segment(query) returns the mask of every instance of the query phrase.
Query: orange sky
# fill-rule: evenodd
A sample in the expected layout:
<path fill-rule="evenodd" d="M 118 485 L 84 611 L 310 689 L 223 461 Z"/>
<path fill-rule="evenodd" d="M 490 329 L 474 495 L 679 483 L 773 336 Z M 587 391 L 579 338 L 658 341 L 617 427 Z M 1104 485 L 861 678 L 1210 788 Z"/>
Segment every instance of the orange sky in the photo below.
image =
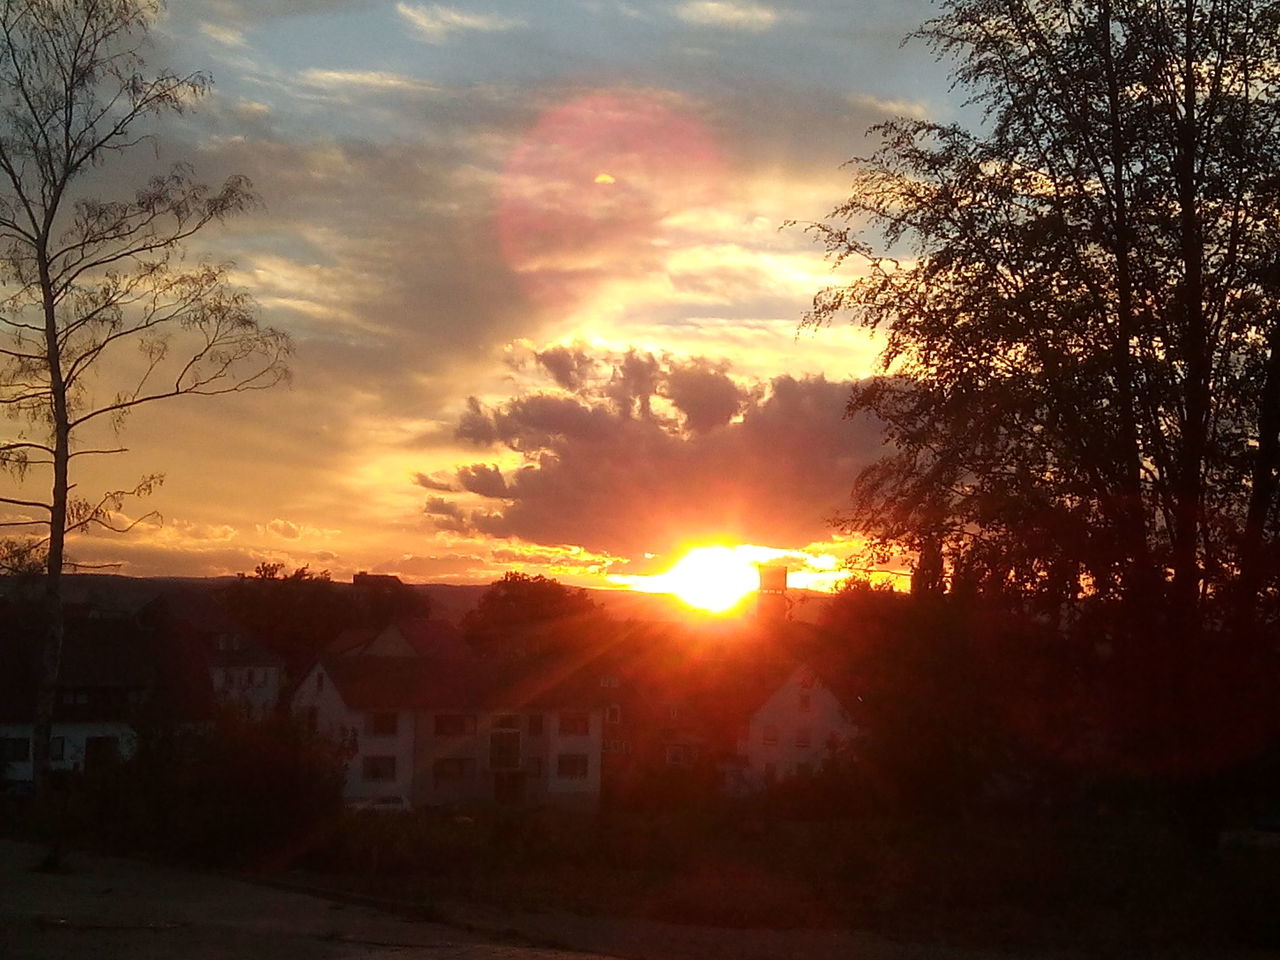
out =
<path fill-rule="evenodd" d="M 125 427 L 126 456 L 99 459 L 77 477 L 84 490 L 130 487 L 141 473 L 164 472 L 165 486 L 124 515 L 161 514 L 127 536 L 79 537 L 71 555 L 133 575 L 217 575 L 249 570 L 262 559 L 328 569 L 340 580 L 364 569 L 421 581 L 490 581 L 511 568 L 601 587 L 666 569 L 692 544 L 754 544 L 824 581 L 851 548 L 828 527 L 858 467 L 880 453 L 875 425 L 842 420 L 846 382 L 874 371 L 875 344 L 850 327 L 796 335 L 811 295 L 837 278 L 805 233 L 782 222 L 819 218 L 840 200 L 848 179 L 839 164 L 863 148 L 865 127 L 895 112 L 946 116 L 944 76 L 923 50 L 897 51 L 897 39 L 930 10 L 925 0 L 790 5 L 748 2 L 439 4 L 326 0 L 172 0 L 153 58 L 214 73 L 214 93 L 192 114 L 158 129 L 159 156 L 144 152 L 101 173 L 104 183 L 134 183 L 147 164 L 187 160 L 208 180 L 243 171 L 263 194 L 263 209 L 203 235 L 192 253 L 235 261 L 234 278 L 257 299 L 262 321 L 289 331 L 297 343 L 292 388 L 213 401 L 183 400 L 136 414 Z"/>

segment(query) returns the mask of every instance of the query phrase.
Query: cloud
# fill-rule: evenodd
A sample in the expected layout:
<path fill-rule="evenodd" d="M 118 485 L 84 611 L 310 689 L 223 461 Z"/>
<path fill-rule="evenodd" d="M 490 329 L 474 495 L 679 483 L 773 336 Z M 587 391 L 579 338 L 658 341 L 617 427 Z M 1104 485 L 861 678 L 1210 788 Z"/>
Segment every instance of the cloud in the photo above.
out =
<path fill-rule="evenodd" d="M 266 529 L 270 532 L 284 539 L 299 539 L 301 532 L 299 526 L 285 519 L 276 518 L 272 520 L 266 525 Z"/>
<path fill-rule="evenodd" d="M 536 354 L 536 359 L 552 376 L 557 384 L 567 390 L 574 390 L 582 384 L 585 378 L 590 376 L 594 371 L 594 362 L 584 350 L 561 345 L 549 348 Z"/>
<path fill-rule="evenodd" d="M 476 445 L 519 452 L 524 463 L 503 478 L 503 507 L 466 515 L 474 534 L 541 545 L 573 544 L 619 557 L 668 552 L 682 544 L 728 539 L 735 542 L 805 544 L 824 537 L 828 519 L 842 507 L 854 472 L 881 453 L 880 433 L 874 423 L 842 419 L 850 385 L 819 377 L 777 376 L 766 382 L 737 384 L 727 363 L 632 353 L 595 359 L 604 374 L 570 394 L 536 393 L 488 406 L 478 403 L 469 409 L 467 434 Z M 503 476 L 481 463 L 460 469 L 459 480 L 476 488 L 475 477 Z"/>
<path fill-rule="evenodd" d="M 461 510 L 457 504 L 438 497 L 434 497 L 429 499 L 424 507 L 424 512 L 431 516 L 462 518 Z"/>
<path fill-rule="evenodd" d="M 436 479 L 424 473 L 418 472 L 413 475 L 413 482 L 417 485 L 430 490 L 445 492 L 454 492 L 454 487 L 448 481 Z"/>
<path fill-rule="evenodd" d="M 730 422 L 748 400 L 747 392 L 730 378 L 725 371 L 726 364 L 710 368 L 705 362 L 675 363 L 666 375 L 665 393 L 685 417 L 686 426 L 695 433 L 702 433 Z"/>
<path fill-rule="evenodd" d="M 229 48 L 245 48 L 246 42 L 243 31 L 223 25 L 205 22 L 200 24 L 200 33 L 217 43 Z"/>
<path fill-rule="evenodd" d="M 492 14 L 475 14 L 463 12 L 454 8 L 438 5 L 424 6 L 397 2 L 396 11 L 414 27 L 428 43 L 441 44 L 449 34 L 463 31 L 486 32 L 506 31 L 527 25 L 523 21 Z"/>
<path fill-rule="evenodd" d="M 505 498 L 508 494 L 508 489 L 502 473 L 496 465 L 478 463 L 460 467 L 457 472 L 458 481 L 464 490 L 488 498 Z"/>
<path fill-rule="evenodd" d="M 364 88 L 376 90 L 394 90 L 435 91 L 437 87 L 420 79 L 406 75 L 377 70 L 350 70 L 308 69 L 301 72 L 298 76 L 302 83 L 322 89 L 339 89 Z"/>
<path fill-rule="evenodd" d="M 697 0 L 680 5 L 675 12 L 681 20 L 694 25 L 740 30 L 751 32 L 763 32 L 772 29 L 781 18 L 778 12 L 766 6 L 748 2 L 732 2 L 728 0 Z"/>

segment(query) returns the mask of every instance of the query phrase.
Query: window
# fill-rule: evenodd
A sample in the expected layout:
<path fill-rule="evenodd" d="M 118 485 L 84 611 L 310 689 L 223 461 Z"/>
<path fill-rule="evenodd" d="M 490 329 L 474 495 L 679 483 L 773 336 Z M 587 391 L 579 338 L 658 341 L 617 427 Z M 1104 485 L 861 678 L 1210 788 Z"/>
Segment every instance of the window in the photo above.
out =
<path fill-rule="evenodd" d="M 605 713 L 605 722 L 611 724 L 620 724 L 622 717 L 622 710 L 621 705 L 615 703 L 607 705 Z"/>
<path fill-rule="evenodd" d="M 469 778 L 474 774 L 475 762 L 473 758 L 441 758 L 435 760 L 432 765 L 433 782 L 437 784 L 461 781 Z"/>
<path fill-rule="evenodd" d="M 603 752 L 619 754 L 630 754 L 630 744 L 628 740 L 613 739 L 604 741 L 603 746 Z"/>
<path fill-rule="evenodd" d="M 557 778 L 562 779 L 586 779 L 588 775 L 588 758 L 586 754 L 562 753 L 557 756 Z"/>
<path fill-rule="evenodd" d="M 795 770 L 795 774 L 798 779 L 811 779 L 813 775 L 813 767 L 811 763 L 805 762 L 801 762 L 796 765 Z"/>
<path fill-rule="evenodd" d="M 620 682 L 618 677 L 614 675 L 603 675 L 600 679 L 600 686 L 604 688 L 616 688 L 620 686 Z"/>
<path fill-rule="evenodd" d="M 514 730 L 519 730 L 520 726 L 520 719 L 518 715 L 499 715 L 493 719 L 492 724 L 493 729 Z"/>
<path fill-rule="evenodd" d="M 798 728 L 795 738 L 795 745 L 801 747 L 808 747 L 811 743 L 811 731 L 808 726 Z"/>
<path fill-rule="evenodd" d="M 495 730 L 490 735 L 489 766 L 491 770 L 511 770 L 518 769 L 520 765 L 520 734 L 518 730 Z"/>
<path fill-rule="evenodd" d="M 30 738 L 24 737 L 8 737 L 0 739 L 0 761 L 11 762 L 25 762 L 30 760 L 31 744 Z"/>
<path fill-rule="evenodd" d="M 324 685 L 325 675 L 323 671 L 318 671 L 316 675 L 316 691 L 321 693 L 324 689 Z"/>
<path fill-rule="evenodd" d="M 50 741 L 50 760 L 55 761 L 63 761 L 65 758 L 65 737 L 53 737 Z"/>
<path fill-rule="evenodd" d="M 812 708 L 810 693 L 801 693 L 799 699 L 799 707 L 801 713 L 810 713 Z"/>
<path fill-rule="evenodd" d="M 668 711 L 669 719 L 674 720 L 679 719 L 680 713 L 680 708 L 678 704 L 671 703 L 668 707 Z"/>
<path fill-rule="evenodd" d="M 578 714 L 562 713 L 559 717 L 559 735 L 564 736 L 587 736 L 589 732 L 589 717 L 585 714 Z"/>
<path fill-rule="evenodd" d="M 544 730 L 543 721 L 543 716 L 540 714 L 532 714 L 528 716 L 528 731 L 531 736 L 541 736 Z"/>
<path fill-rule="evenodd" d="M 776 725 L 766 725 L 763 730 L 763 743 L 766 745 L 775 745 L 778 741 L 778 731 Z"/>
<path fill-rule="evenodd" d="M 693 751 L 689 745 L 677 743 L 668 745 L 666 751 L 666 761 L 669 766 L 687 766 L 691 764 L 693 757 Z"/>
<path fill-rule="evenodd" d="M 312 706 L 306 708 L 305 715 L 305 728 L 308 734 L 316 734 L 318 731 L 318 713 L 316 707 Z"/>
<path fill-rule="evenodd" d="M 528 768 L 529 775 L 535 777 L 541 777 L 543 773 L 543 760 L 540 756 L 529 759 Z"/>
<path fill-rule="evenodd" d="M 396 758 L 392 756 L 366 756 L 363 760 L 363 780 L 368 781 L 385 781 L 394 780 L 396 776 Z"/>
<path fill-rule="evenodd" d="M 473 715 L 455 714 L 436 714 L 434 720 L 434 731 L 436 736 L 459 736 L 475 732 L 475 719 Z"/>
<path fill-rule="evenodd" d="M 373 712 L 369 714 L 367 732 L 374 736 L 395 736 L 398 732 L 398 713 L 391 711 L 385 712 Z"/>

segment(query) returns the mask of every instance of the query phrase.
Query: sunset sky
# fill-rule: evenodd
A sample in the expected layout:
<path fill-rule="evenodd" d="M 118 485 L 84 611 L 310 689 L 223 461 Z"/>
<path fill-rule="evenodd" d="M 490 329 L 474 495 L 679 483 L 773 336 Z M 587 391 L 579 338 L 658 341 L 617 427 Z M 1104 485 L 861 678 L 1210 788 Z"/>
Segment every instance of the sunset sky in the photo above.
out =
<path fill-rule="evenodd" d="M 104 459 L 79 477 L 83 490 L 130 486 L 141 473 L 165 472 L 165 486 L 126 513 L 160 512 L 164 524 L 74 541 L 71 556 L 139 576 L 233 574 L 266 559 L 330 570 L 339 580 L 365 569 L 430 582 L 486 582 L 513 568 L 597 587 L 667 568 L 689 544 L 740 543 L 811 554 L 828 575 L 848 547 L 833 541 L 828 518 L 840 508 L 855 470 L 882 449 L 874 427 L 841 419 L 848 381 L 873 371 L 874 343 L 850 327 L 797 335 L 797 324 L 814 292 L 837 279 L 803 230 L 779 228 L 786 219 L 819 219 L 842 198 L 850 177 L 839 165 L 866 147 L 865 128 L 891 115 L 952 116 L 946 73 L 923 45 L 898 43 L 931 9 L 927 0 L 815 0 L 811 2 L 547 0 L 426 3 L 409 0 L 172 0 L 152 63 L 211 72 L 216 86 L 197 110 L 159 130 L 158 149 L 132 154 L 133 170 L 110 167 L 103 175 L 126 179 L 181 158 L 209 181 L 239 172 L 252 178 L 264 207 L 203 236 L 198 253 L 235 262 L 234 278 L 257 298 L 261 319 L 296 338 L 292 387 L 216 400 L 180 399 L 135 415 L 126 426 L 127 456 Z"/>

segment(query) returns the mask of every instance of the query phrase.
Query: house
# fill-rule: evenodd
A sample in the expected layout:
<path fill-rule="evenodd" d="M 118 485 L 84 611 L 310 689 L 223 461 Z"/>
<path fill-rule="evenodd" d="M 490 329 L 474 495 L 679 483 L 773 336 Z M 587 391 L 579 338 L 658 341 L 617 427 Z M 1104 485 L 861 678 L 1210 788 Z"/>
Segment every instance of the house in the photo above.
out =
<path fill-rule="evenodd" d="M 284 661 L 279 655 L 238 632 L 226 631 L 217 633 L 208 640 L 209 675 L 214 697 L 218 704 L 236 711 L 249 720 L 262 720 L 277 709 L 284 686 Z"/>
<path fill-rule="evenodd" d="M 129 614 L 101 615 L 91 609 L 70 608 L 67 615 L 59 678 L 55 692 L 50 764 L 55 771 L 91 773 L 135 752 L 139 724 L 157 719 L 207 717 L 212 707 L 207 679 L 197 659 Z M 2 775 L 7 781 L 30 782 L 33 778 L 32 755 L 41 644 L 40 619 L 12 614 L 0 644 L 0 756 L 6 764 Z"/>
<path fill-rule="evenodd" d="M 729 768 L 725 786 L 728 792 L 739 795 L 756 792 L 784 779 L 809 777 L 819 771 L 835 750 L 854 739 L 858 731 L 849 714 L 834 692 L 806 664 L 795 664 L 783 679 L 749 715 L 735 752 L 735 761 Z"/>
<path fill-rule="evenodd" d="M 552 659 L 515 670 L 478 659 L 449 625 L 430 621 L 399 620 L 378 631 L 349 631 L 339 636 L 301 681 L 292 696 L 292 708 L 314 730 L 345 742 L 351 751 L 344 795 L 353 804 L 387 807 L 417 807 L 485 802 L 542 803 L 593 809 L 599 800 L 604 712 L 600 695 L 582 666 Z"/>
<path fill-rule="evenodd" d="M 143 627 L 164 638 L 168 649 L 184 651 L 185 668 L 206 674 L 215 705 L 253 721 L 263 720 L 279 708 L 287 680 L 285 660 L 237 622 L 217 596 L 206 591 L 179 590 L 156 598 L 138 609 L 137 619 Z"/>

